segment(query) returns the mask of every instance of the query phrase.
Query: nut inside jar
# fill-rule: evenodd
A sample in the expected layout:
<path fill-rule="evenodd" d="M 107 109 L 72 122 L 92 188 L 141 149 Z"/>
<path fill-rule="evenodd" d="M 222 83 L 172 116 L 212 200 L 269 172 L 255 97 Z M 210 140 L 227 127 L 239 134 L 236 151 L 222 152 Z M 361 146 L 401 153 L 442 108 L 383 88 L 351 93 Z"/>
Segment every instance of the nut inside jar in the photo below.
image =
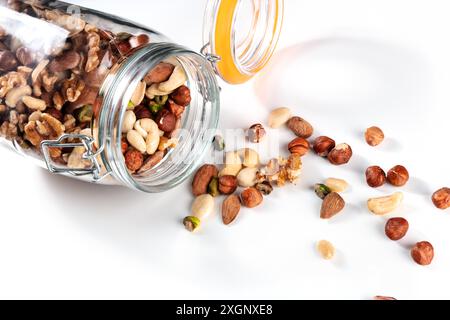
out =
<path fill-rule="evenodd" d="M 153 43 L 162 41 L 157 33 L 124 24 L 119 20 L 110 21 L 91 15 L 70 15 L 66 5 L 57 1 L 50 4 L 38 1 L 8 1 L 7 5 L 0 1 L 0 8 L 7 18 L 1 21 L 19 20 L 27 31 L 30 26 L 37 26 L 35 41 L 26 40 L 12 23 L 1 23 L 0 28 L 0 136 L 12 142 L 16 149 L 43 160 L 41 143 L 45 141 L 56 141 L 66 134 L 80 134 L 92 137 L 95 141 L 92 152 L 99 153 L 102 149 L 102 139 L 113 134 L 103 131 L 97 118 L 105 109 L 103 93 L 111 75 L 123 66 L 125 61 Z M 153 168 L 165 158 L 168 153 L 176 147 L 178 142 L 177 129 L 181 127 L 185 110 L 189 108 L 191 99 L 187 76 L 183 65 L 176 57 L 176 51 L 170 58 L 168 54 L 160 59 L 153 59 L 152 66 L 137 84 L 129 99 L 123 121 L 120 144 L 122 160 L 131 175 L 141 175 Z M 53 166 L 71 169 L 85 169 L 93 167 L 93 163 L 87 159 L 86 147 L 58 147 L 48 147 L 50 160 Z M 80 143 L 81 139 L 70 137 L 63 143 Z M 38 34 L 41 29 L 55 32 L 48 35 Z M 99 163 L 106 159 L 97 156 Z M 108 161 L 119 161 L 117 157 Z M 145 64 L 142 69 L 149 68 Z"/>

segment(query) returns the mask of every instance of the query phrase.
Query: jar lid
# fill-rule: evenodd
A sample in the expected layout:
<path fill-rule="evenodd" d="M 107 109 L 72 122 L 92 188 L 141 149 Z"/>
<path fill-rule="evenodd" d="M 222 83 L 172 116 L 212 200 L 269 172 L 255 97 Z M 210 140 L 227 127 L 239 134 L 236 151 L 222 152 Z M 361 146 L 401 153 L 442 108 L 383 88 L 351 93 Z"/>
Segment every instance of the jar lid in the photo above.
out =
<path fill-rule="evenodd" d="M 203 37 L 204 45 L 202 52 L 206 57 L 212 61 L 218 75 L 227 82 L 233 84 L 244 83 L 250 79 L 265 66 L 270 59 L 277 44 L 281 29 L 283 17 L 283 0 L 210 0 L 207 5 L 204 22 L 204 33 Z"/>

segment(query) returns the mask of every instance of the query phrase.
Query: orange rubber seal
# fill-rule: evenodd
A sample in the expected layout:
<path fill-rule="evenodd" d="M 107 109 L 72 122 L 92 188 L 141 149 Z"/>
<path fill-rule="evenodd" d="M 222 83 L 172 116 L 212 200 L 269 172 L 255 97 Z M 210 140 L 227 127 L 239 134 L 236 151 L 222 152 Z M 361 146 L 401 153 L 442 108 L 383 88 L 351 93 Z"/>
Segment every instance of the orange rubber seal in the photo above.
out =
<path fill-rule="evenodd" d="M 234 56 L 232 38 L 234 16 L 239 0 L 221 0 L 216 17 L 214 40 L 214 53 L 222 58 L 217 64 L 217 69 L 221 77 L 227 82 L 233 84 L 238 84 L 246 82 L 250 79 L 265 66 L 270 59 L 274 51 L 269 49 L 261 59 L 262 63 L 248 73 L 240 70 L 236 64 L 237 57 Z M 275 21 L 272 32 L 273 33 L 269 48 L 275 45 L 278 40 L 280 12 L 279 11 L 278 2 L 283 0 L 276 0 L 276 4 Z"/>

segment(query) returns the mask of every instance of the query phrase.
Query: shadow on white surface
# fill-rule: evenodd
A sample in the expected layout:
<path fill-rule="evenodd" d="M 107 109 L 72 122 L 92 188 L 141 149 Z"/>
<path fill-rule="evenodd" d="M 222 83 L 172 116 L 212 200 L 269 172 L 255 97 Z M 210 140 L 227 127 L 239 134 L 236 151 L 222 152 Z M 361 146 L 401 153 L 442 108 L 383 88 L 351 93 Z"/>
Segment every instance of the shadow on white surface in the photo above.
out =
<path fill-rule="evenodd" d="M 375 118 L 382 118 L 382 113 L 402 110 L 410 112 L 421 110 L 421 99 L 428 88 L 428 66 L 426 62 L 418 53 L 396 45 L 376 40 L 362 39 L 354 37 L 341 36 L 320 39 L 304 43 L 297 44 L 280 51 L 273 58 L 271 63 L 258 79 L 256 83 L 256 93 L 262 103 L 270 109 L 279 105 L 298 106 L 333 116 L 342 114 L 353 117 L 363 114 Z"/>

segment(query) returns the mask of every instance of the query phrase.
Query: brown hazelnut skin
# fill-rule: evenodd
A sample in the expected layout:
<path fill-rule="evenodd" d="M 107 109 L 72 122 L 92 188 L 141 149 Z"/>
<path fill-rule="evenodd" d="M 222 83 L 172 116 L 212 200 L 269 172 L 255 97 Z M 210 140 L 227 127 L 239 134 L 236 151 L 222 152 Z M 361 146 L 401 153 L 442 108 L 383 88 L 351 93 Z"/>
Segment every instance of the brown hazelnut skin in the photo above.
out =
<path fill-rule="evenodd" d="M 420 242 L 415 245 L 412 249 L 411 251 L 411 255 L 414 261 L 418 264 L 424 266 L 430 265 L 434 257 L 434 249 L 431 243 L 424 241 L 425 242 Z"/>
<path fill-rule="evenodd" d="M 392 218 L 387 221 L 385 228 L 385 233 L 386 235 L 390 240 L 397 241 L 401 239 L 405 236 L 409 229 L 409 224 L 407 220 L 403 218 Z"/>
<path fill-rule="evenodd" d="M 345 164 L 349 162 L 353 154 L 352 149 L 348 144 L 344 143 L 336 146 L 328 155 L 328 160 L 334 165 L 341 165 Z"/>
<path fill-rule="evenodd" d="M 243 191 L 242 190 L 241 197 L 242 203 L 245 207 L 249 208 L 253 208 L 259 206 L 263 201 L 263 196 L 261 192 L 255 188 L 251 187 L 253 188 L 248 188 Z"/>
<path fill-rule="evenodd" d="M 313 144 L 313 149 L 316 154 L 322 157 L 327 157 L 330 151 L 335 148 L 336 144 L 334 140 L 326 136 L 321 136 L 317 138 L 316 138 Z"/>
<path fill-rule="evenodd" d="M 375 126 L 368 128 L 365 133 L 365 139 L 366 141 L 369 145 L 374 147 L 377 146 L 383 142 L 385 137 L 383 131 L 378 127 Z"/>
<path fill-rule="evenodd" d="M 439 209 L 440 209 L 444 210 L 449 208 L 450 206 L 450 188 L 444 187 L 435 192 L 432 197 L 433 204 Z"/>
<path fill-rule="evenodd" d="M 387 176 L 387 180 L 391 185 L 399 187 L 403 186 L 408 182 L 409 178 L 409 174 L 407 170 L 404 166 L 398 165 L 388 171 Z"/>
<path fill-rule="evenodd" d="M 305 139 L 300 137 L 293 140 L 289 143 L 288 148 L 292 155 L 293 154 L 298 154 L 301 156 L 302 156 L 306 155 L 309 151 L 310 146 L 308 141 Z"/>
<path fill-rule="evenodd" d="M 219 178 L 219 191 L 220 193 L 225 195 L 229 195 L 235 192 L 238 186 L 238 182 L 237 177 L 230 175 L 225 175 Z"/>
<path fill-rule="evenodd" d="M 380 187 L 385 184 L 386 180 L 386 174 L 382 168 L 378 166 L 370 166 L 366 171 L 366 179 L 367 183 L 370 187 L 375 188 Z"/>

